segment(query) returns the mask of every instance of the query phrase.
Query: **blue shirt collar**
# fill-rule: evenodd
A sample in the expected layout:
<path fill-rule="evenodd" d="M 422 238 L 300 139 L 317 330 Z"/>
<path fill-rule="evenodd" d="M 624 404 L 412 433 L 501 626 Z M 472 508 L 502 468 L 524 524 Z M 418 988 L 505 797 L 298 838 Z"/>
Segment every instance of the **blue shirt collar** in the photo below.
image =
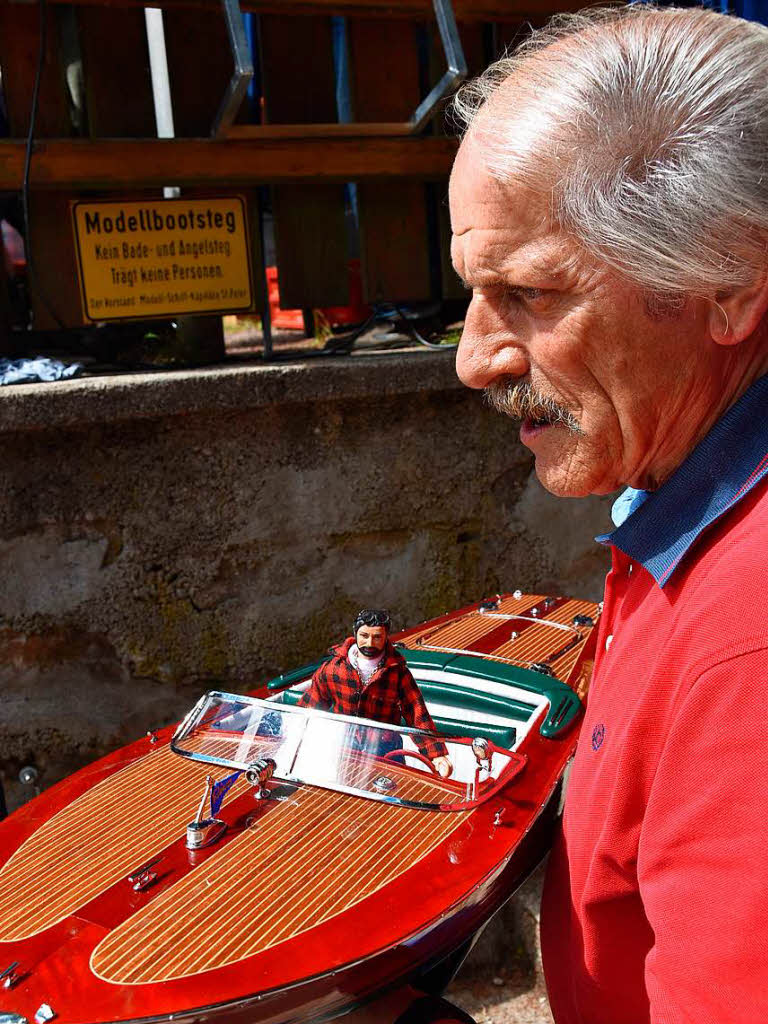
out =
<path fill-rule="evenodd" d="M 613 545 L 644 565 L 661 587 L 665 585 L 699 535 L 742 499 L 768 472 L 768 375 L 761 378 L 731 407 L 668 480 L 653 493 L 631 489 L 620 497 L 615 506 L 617 530 L 596 538 L 599 542 Z"/>
<path fill-rule="evenodd" d="M 613 503 L 611 511 L 611 517 L 615 527 L 621 526 L 638 507 L 650 496 L 651 492 L 630 487 L 627 487 Z"/>

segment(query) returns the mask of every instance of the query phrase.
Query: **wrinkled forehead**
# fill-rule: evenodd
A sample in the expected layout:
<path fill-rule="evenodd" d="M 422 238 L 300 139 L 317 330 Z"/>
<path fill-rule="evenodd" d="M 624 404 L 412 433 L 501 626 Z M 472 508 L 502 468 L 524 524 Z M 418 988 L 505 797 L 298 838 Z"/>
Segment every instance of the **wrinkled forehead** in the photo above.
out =
<path fill-rule="evenodd" d="M 506 258 L 514 253 L 530 258 L 540 249 L 549 249 L 558 233 L 550 221 L 547 198 L 520 184 L 499 182 L 484 164 L 481 144 L 469 135 L 462 143 L 454 165 L 449 192 L 452 232 L 452 252 L 456 268 L 465 279 L 476 276 L 484 266 L 500 269 Z"/>
<path fill-rule="evenodd" d="M 474 141 L 466 138 L 457 157 L 451 182 L 450 199 L 452 227 L 451 256 L 454 269 L 471 289 L 497 286 L 501 282 L 529 287 L 571 287 L 601 268 L 600 262 L 552 218 L 548 195 L 515 182 L 501 183 L 483 166 Z"/>
<path fill-rule="evenodd" d="M 516 168 L 515 147 L 511 147 L 509 164 L 511 172 L 503 177 L 496 173 L 492 165 L 493 148 L 478 124 L 463 139 L 453 165 L 449 186 L 449 200 L 453 233 L 461 232 L 473 215 L 473 208 L 481 205 L 501 212 L 506 209 L 518 219 L 522 216 L 540 224 L 549 217 L 548 191 L 545 173 L 531 176 L 520 162 L 520 174 L 514 174 Z"/>

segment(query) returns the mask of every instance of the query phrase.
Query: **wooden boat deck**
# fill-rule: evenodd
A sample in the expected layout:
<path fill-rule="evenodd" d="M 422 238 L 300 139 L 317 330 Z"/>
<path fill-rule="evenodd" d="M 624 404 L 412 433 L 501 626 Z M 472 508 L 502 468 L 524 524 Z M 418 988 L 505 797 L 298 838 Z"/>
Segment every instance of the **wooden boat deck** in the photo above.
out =
<path fill-rule="evenodd" d="M 559 600 L 549 609 L 544 608 L 545 595 L 524 595 L 519 598 L 508 596 L 501 599 L 493 614 L 485 614 L 478 611 L 469 613 L 436 629 L 431 627 L 422 633 L 411 634 L 402 641 L 403 645 L 414 650 L 436 648 L 476 651 L 488 659 L 521 664 L 546 663 L 556 678 L 568 680 L 580 656 L 590 630 L 584 630 L 584 639 L 559 656 L 549 660 L 562 647 L 567 645 L 569 637 L 565 631 L 553 629 L 547 622 L 571 627 L 575 616 L 584 615 L 594 618 L 597 609 L 594 602 L 573 599 Z M 538 622 L 518 622 L 502 619 L 498 615 L 530 617 L 533 610 L 539 610 Z M 519 634 L 515 639 L 509 639 L 513 630 Z"/>
<path fill-rule="evenodd" d="M 255 803 L 251 823 L 155 899 L 108 934 L 93 952 L 91 969 L 104 980 L 118 984 L 159 982 L 207 971 L 245 959 L 345 911 L 397 877 L 429 853 L 465 820 L 465 812 L 428 812 L 357 799 L 342 793 L 304 786 L 285 799 Z M 113 775 L 64 808 L 24 842 L 0 870 L 0 943 L 32 937 L 76 912 L 174 842 L 182 844 L 186 825 L 194 816 L 206 773 L 221 778 L 228 770 L 185 760 L 165 748 L 142 758 Z M 385 773 L 397 783 L 398 796 L 409 800 L 435 802 L 455 795 L 455 789 L 426 773 L 389 763 Z M 351 759 L 349 783 L 368 787 L 382 765 L 357 764 Z M 231 792 L 230 801 L 251 789 L 241 776 Z"/>
<path fill-rule="evenodd" d="M 199 802 L 205 775 L 200 766 L 173 755 L 167 747 L 131 763 L 60 810 L 20 846 L 0 870 L 0 943 L 28 938 L 64 919 L 147 861 L 183 833 Z M 214 769 L 210 772 L 216 779 L 227 774 L 227 769 Z"/>
<path fill-rule="evenodd" d="M 241 961 L 295 936 L 349 909 L 412 867 L 462 824 L 467 813 L 431 813 L 358 799 L 342 794 L 308 787 L 297 791 L 287 800 L 267 806 L 253 824 L 180 881 L 105 937 L 92 954 L 91 969 L 105 981 L 120 984 L 143 984 L 174 980 Z M 427 777 L 423 783 L 395 767 L 388 774 L 402 776 L 411 799 L 434 799 L 437 785 Z"/>

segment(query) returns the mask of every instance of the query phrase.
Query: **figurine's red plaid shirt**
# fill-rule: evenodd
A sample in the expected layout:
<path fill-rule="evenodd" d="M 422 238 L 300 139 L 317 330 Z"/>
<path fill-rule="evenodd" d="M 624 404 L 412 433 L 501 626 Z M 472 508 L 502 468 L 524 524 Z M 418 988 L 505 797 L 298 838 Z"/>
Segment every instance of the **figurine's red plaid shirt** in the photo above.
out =
<path fill-rule="evenodd" d="M 340 714 L 371 719 L 383 723 L 399 725 L 404 721 L 409 726 L 429 732 L 436 730 L 421 693 L 403 657 L 388 642 L 383 663 L 365 684 L 347 656 L 355 640 L 349 637 L 342 645 L 332 648 L 332 657 L 316 670 L 310 686 L 299 699 L 299 706 L 330 710 Z M 447 755 L 447 748 L 439 740 L 424 740 L 418 743 L 419 748 L 430 758 Z"/>

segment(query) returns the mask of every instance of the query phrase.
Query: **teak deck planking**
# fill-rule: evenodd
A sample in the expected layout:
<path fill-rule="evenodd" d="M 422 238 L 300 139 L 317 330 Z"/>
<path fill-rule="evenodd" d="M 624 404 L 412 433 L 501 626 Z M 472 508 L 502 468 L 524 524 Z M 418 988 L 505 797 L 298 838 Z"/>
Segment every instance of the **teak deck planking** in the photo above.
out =
<path fill-rule="evenodd" d="M 249 828 L 156 901 L 109 934 L 93 952 L 91 969 L 106 981 L 123 984 L 162 982 L 236 963 L 296 936 L 351 908 L 413 866 L 462 824 L 465 814 L 434 814 L 425 822 L 423 812 L 372 802 L 362 804 L 348 795 L 307 788 L 298 792 L 295 803 L 276 803 Z M 410 787 L 413 798 L 430 795 L 434 787 L 428 782 Z"/>
<path fill-rule="evenodd" d="M 0 871 L 0 905 L 4 907 L 0 929 L 0 943 L 31 937 L 70 915 L 109 886 L 122 879 L 182 834 L 201 796 L 206 772 L 194 763 L 175 756 L 167 748 L 133 762 L 64 808 L 21 846 Z M 126 821 L 134 817 L 147 823 L 138 842 L 126 832 Z M 211 769 L 210 774 L 217 778 L 229 774 L 226 769 Z M 47 894 L 44 904 L 33 897 L 42 890 Z M 69 867 L 75 863 L 78 867 L 77 875 Z M 153 799 L 163 793 L 165 798 Z"/>
<path fill-rule="evenodd" d="M 437 630 L 431 630 L 422 638 L 417 635 L 408 639 L 406 646 L 418 649 L 423 643 L 450 648 L 469 648 L 494 632 L 507 633 L 504 642 L 483 646 L 484 656 L 493 659 L 507 660 L 523 664 L 541 662 L 571 639 L 567 633 L 555 631 L 545 623 L 551 622 L 570 626 L 577 615 L 594 616 L 595 603 L 581 600 L 568 600 L 541 615 L 536 623 L 523 621 L 520 625 L 513 620 L 503 620 L 479 613 L 469 616 L 456 623 L 450 623 Z M 496 610 L 499 614 L 528 617 L 531 611 L 544 599 L 544 595 L 527 595 L 522 599 L 505 598 Z M 548 664 L 556 678 L 563 680 L 568 679 L 581 653 L 583 643 L 578 643 Z M 519 631 L 518 637 L 511 641 L 508 637 L 512 630 Z"/>

